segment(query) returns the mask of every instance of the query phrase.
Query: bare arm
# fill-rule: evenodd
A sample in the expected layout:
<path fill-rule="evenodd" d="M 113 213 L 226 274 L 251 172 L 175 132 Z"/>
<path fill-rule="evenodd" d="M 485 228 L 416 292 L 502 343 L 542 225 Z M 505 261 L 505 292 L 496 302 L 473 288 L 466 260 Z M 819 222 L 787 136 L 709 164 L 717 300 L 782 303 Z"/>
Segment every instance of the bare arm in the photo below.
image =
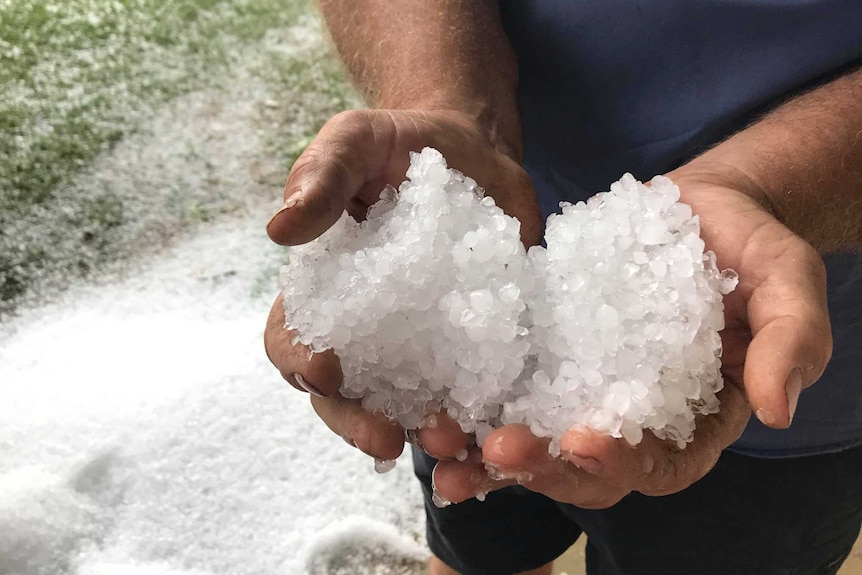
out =
<path fill-rule="evenodd" d="M 484 128 L 493 144 L 518 159 L 521 154 L 521 139 L 516 100 L 517 68 L 514 54 L 502 28 L 497 1 L 488 0 L 407 0 L 396 2 L 385 0 L 320 0 L 320 6 L 338 50 L 354 82 L 372 107 L 392 109 L 455 110 L 469 114 Z"/>
<path fill-rule="evenodd" d="M 758 198 L 782 223 L 822 252 L 856 250 L 862 249 L 862 70 L 856 70 L 780 106 L 756 123 L 735 135 L 693 161 L 690 166 L 736 171 L 739 180 L 738 189 Z"/>

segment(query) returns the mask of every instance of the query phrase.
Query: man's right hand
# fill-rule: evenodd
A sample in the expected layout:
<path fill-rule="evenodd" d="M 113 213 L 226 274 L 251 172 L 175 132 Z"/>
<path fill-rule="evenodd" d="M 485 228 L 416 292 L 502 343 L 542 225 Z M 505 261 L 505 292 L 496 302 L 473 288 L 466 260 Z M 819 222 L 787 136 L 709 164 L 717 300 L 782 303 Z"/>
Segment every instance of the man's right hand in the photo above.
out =
<path fill-rule="evenodd" d="M 494 133 L 466 114 L 448 110 L 358 110 L 341 113 L 330 120 L 295 163 L 285 185 L 283 206 L 267 225 L 267 232 L 272 240 L 283 245 L 297 245 L 316 239 L 335 222 L 345 209 L 357 219 L 364 219 L 367 208 L 377 201 L 380 192 L 386 185 L 399 186 L 409 164 L 409 152 L 428 146 L 439 149 L 451 168 L 458 169 L 476 180 L 506 213 L 520 219 L 522 241 L 528 246 L 538 243 L 542 233 L 541 215 L 531 181 L 514 157 L 512 150 L 495 142 Z M 380 414 L 367 413 L 356 400 L 347 400 L 338 393 L 342 379 L 339 360 L 332 351 L 315 354 L 301 344 L 291 345 L 292 333 L 284 328 L 284 312 L 280 296 L 272 307 L 264 334 L 267 355 L 286 380 L 299 390 L 309 392 L 316 412 L 330 429 L 364 452 L 380 459 L 394 459 L 403 451 L 404 431 Z M 456 424 L 441 416 L 437 426 L 422 428 L 414 439 L 425 451 L 438 458 L 449 459 L 465 448 L 467 439 Z"/>

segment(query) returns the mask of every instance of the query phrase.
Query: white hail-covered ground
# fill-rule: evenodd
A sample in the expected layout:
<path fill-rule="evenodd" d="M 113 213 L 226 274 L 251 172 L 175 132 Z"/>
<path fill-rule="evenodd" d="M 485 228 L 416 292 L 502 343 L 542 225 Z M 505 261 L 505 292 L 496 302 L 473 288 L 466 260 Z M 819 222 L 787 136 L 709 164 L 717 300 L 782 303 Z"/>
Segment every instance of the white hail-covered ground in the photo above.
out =
<path fill-rule="evenodd" d="M 263 273 L 270 276 L 282 252 L 264 237 L 262 212 L 247 218 L 218 225 L 182 244 L 125 281 L 71 292 L 64 301 L 28 313 L 3 332 L 0 350 L 0 572 L 5 575 L 132 575 L 362 573 L 409 573 L 409 560 L 400 571 L 373 567 L 375 554 L 417 559 L 423 557 L 421 498 L 407 458 L 387 475 L 374 474 L 372 461 L 330 433 L 316 418 L 306 396 L 287 386 L 268 362 L 262 349 L 262 332 L 270 295 L 252 296 Z"/>
<path fill-rule="evenodd" d="M 121 267 L 127 278 L 72 288 L 59 302 L 23 309 L 18 319 L 0 325 L 0 575 L 402 575 L 416 572 L 426 553 L 420 492 L 407 456 L 392 473 L 377 475 L 371 459 L 346 445 L 319 422 L 305 396 L 286 384 L 266 359 L 261 336 L 285 250 L 268 242 L 263 225 L 276 209 L 282 168 L 266 146 L 274 130 L 308 134 L 328 103 L 309 113 L 304 94 L 282 91 L 257 77 L 254 57 L 223 82 L 225 89 L 209 89 L 184 96 L 158 110 L 137 134 L 124 140 L 70 185 L 78 191 L 109 189 L 123 199 L 130 222 L 118 250 L 146 254 Z M 217 214 L 233 211 L 234 215 L 190 237 L 178 223 L 198 201 Z M 303 47 L 303 39 L 289 30 L 268 35 L 259 47 L 260 59 Z M 290 125 L 270 125 L 279 105 L 287 108 Z M 151 254 L 162 245 L 174 245 L 156 257 Z M 319 32 L 312 28 L 310 43 L 320 42 Z"/>

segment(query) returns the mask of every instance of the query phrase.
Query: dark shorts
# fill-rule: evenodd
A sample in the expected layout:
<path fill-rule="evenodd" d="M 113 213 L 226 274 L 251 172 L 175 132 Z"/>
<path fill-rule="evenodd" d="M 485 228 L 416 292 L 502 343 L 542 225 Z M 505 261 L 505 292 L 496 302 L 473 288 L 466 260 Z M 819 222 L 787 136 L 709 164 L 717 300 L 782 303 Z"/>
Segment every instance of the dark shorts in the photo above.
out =
<path fill-rule="evenodd" d="M 792 575 L 835 574 L 851 550 L 862 524 L 862 446 L 837 453 L 790 459 L 760 459 L 725 451 L 714 469 L 703 479 L 681 493 L 662 497 L 647 497 L 634 492 L 607 510 L 586 510 L 556 502 L 517 486 L 489 494 L 485 502 L 471 500 L 439 510 L 431 502 L 431 472 L 436 461 L 414 448 L 414 468 L 424 487 L 428 543 L 434 555 L 463 575 L 509 575 L 543 565 L 558 557 L 583 533 L 588 534 L 587 565 L 588 575 Z"/>

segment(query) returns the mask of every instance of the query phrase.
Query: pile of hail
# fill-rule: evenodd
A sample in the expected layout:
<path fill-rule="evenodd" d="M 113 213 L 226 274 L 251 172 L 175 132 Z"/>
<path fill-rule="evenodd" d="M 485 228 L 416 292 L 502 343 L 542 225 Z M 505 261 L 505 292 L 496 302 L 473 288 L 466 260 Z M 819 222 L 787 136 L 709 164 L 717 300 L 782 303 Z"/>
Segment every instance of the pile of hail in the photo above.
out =
<path fill-rule="evenodd" d="M 361 399 L 366 409 L 382 412 L 409 430 L 422 426 L 430 414 L 445 411 L 481 444 L 490 431 L 508 423 L 524 423 L 538 436 L 551 438 L 551 452 L 555 454 L 564 431 L 581 424 L 637 444 L 646 428 L 683 446 L 692 439 L 696 415 L 718 411 L 716 392 L 721 389 L 719 332 L 724 326 L 722 295 L 735 289 L 736 273 L 718 271 L 713 253 L 704 251 L 697 218 L 679 199 L 679 189 L 667 178 L 657 177 L 646 187 L 627 174 L 607 192 L 575 205 L 563 204 L 562 213 L 549 217 L 545 236 L 547 247 L 524 248 L 519 239 L 519 221 L 505 214 L 472 179 L 448 167 L 441 153 L 429 148 L 412 154 L 407 179 L 398 190 L 386 189 L 361 224 L 346 215 L 317 240 L 292 249 L 280 277 L 287 329 L 296 331 L 294 341 L 309 346 L 314 353 L 333 348 L 344 371 L 343 396 Z"/>

